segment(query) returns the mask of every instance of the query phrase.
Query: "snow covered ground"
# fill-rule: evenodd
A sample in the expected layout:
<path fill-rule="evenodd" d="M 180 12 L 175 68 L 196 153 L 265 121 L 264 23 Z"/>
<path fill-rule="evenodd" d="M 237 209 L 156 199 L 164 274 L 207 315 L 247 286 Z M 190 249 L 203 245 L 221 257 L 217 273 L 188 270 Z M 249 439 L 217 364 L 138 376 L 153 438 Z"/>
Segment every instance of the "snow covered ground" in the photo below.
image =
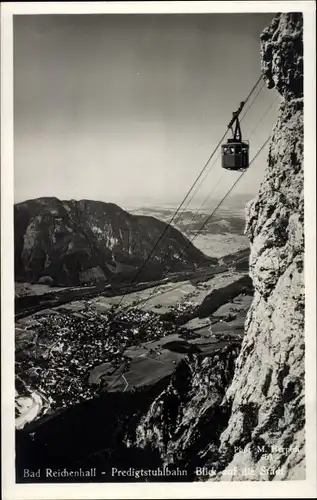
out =
<path fill-rule="evenodd" d="M 37 391 L 33 391 L 27 396 L 20 396 L 16 397 L 16 408 L 17 416 L 15 421 L 15 425 L 16 429 L 22 429 L 26 424 L 31 422 L 35 420 L 46 413 L 49 409 L 50 405 L 48 400 L 41 394 Z"/>

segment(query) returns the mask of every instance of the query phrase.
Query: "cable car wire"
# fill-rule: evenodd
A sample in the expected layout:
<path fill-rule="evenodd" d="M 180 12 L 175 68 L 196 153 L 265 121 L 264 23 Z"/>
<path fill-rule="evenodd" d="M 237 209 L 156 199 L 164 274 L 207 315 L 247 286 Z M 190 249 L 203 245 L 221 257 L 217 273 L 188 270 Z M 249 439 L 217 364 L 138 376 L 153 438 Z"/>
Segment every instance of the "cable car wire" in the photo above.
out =
<path fill-rule="evenodd" d="M 279 98 L 278 95 L 273 102 L 270 105 L 260 119 L 252 130 L 252 132 L 250 136 L 249 137 L 250 140 L 252 136 L 253 136 L 258 127 L 262 122 L 269 112 L 273 106 Z"/>
<path fill-rule="evenodd" d="M 190 194 L 196 185 L 223 141 L 228 132 L 231 127 L 231 120 L 225 132 L 212 152 L 206 162 L 199 174 L 196 178 L 194 182 L 185 196 L 172 217 L 166 226 L 157 240 L 149 254 L 139 268 L 127 288 L 124 292 L 117 306 L 117 310 L 118 309 L 134 283 L 154 253 L 159 244 L 164 236 L 171 226 L 172 223 L 187 199 Z M 244 101 L 241 102 L 240 107 L 237 113 L 235 113 L 235 116 L 238 117 L 245 105 L 249 100 L 262 78 L 263 78 L 261 73 L 259 77 Z"/>
<path fill-rule="evenodd" d="M 264 119 L 278 99 L 279 97 L 277 96 L 274 101 L 270 104 L 253 129 L 249 138 L 250 139 L 252 138 L 255 132 Z M 205 199 L 200 207 L 196 211 L 197 214 L 204 206 L 214 191 L 214 188 Z M 217 185 L 218 185 L 223 176 L 218 180 Z M 241 120 L 246 116 L 246 112 Z M 250 164 L 251 165 L 253 159 Z M 219 156 L 218 154 L 217 159 Z M 190 224 L 192 221 L 191 219 Z M 259 93 L 256 94 L 259 95 Z"/>
<path fill-rule="evenodd" d="M 249 140 L 252 138 L 255 132 L 266 116 L 269 112 L 270 110 L 278 99 L 278 95 L 275 99 L 266 110 L 265 112 L 255 126 L 252 131 L 251 135 L 249 136 Z M 200 207 L 196 210 L 197 214 L 204 206 L 214 191 L 216 189 L 213 189 L 207 196 Z M 219 180 L 218 179 L 217 186 L 223 177 L 223 174 Z M 246 114 L 246 112 L 241 120 L 242 123 L 243 118 L 244 118 Z M 217 159 L 219 158 L 220 154 L 218 154 L 216 158 Z M 193 222 L 193 218 L 189 223 Z M 259 95 L 259 94 L 260 93 L 256 94 Z"/>
<path fill-rule="evenodd" d="M 188 226 L 194 221 L 197 214 L 202 210 L 206 203 L 213 193 L 221 181 L 224 175 L 222 175 L 214 186 L 212 190 L 207 196 L 204 200 L 200 207 L 196 210 L 191 220 L 189 221 Z M 277 96 L 274 101 L 270 104 L 257 123 L 253 129 L 249 138 L 251 138 L 254 134 L 258 127 L 262 122 L 265 117 L 268 113 L 279 97 Z M 250 165 L 251 165 L 255 159 L 257 155 L 251 160 Z M 189 241 L 192 243 L 193 242 L 195 238 Z M 184 234 L 186 235 L 187 231 L 185 229 Z M 208 217 L 210 217 L 214 214 L 212 214 Z M 260 150 L 259 151 L 257 154 L 259 154 Z M 229 194 L 227 193 L 226 197 Z M 255 99 L 253 99 L 254 103 Z M 155 290 L 157 287 L 153 289 Z M 245 172 L 244 170 L 243 175 Z M 259 93 L 256 94 L 259 95 Z"/>
<path fill-rule="evenodd" d="M 218 154 L 215 158 L 204 177 L 201 180 L 199 184 L 194 191 L 194 192 L 185 206 L 181 212 L 180 216 L 183 214 L 193 199 L 203 183 L 208 176 L 220 155 L 220 153 L 218 153 Z M 252 106 L 266 86 L 264 81 L 263 83 L 259 90 L 255 95 L 250 104 L 247 108 L 243 114 L 243 115 L 240 120 L 240 123 L 242 123 L 245 117 Z M 178 222 L 179 218 L 178 218 L 176 222 Z"/>
<path fill-rule="evenodd" d="M 230 193 L 241 179 L 244 174 L 245 174 L 246 170 L 245 171 L 241 173 L 229 190 L 226 194 L 220 201 L 212 212 L 207 218 L 197 232 L 190 241 L 192 243 L 196 238 L 209 221 L 219 208 L 223 202 Z M 270 136 L 269 136 L 258 151 L 257 153 L 251 161 L 250 166 L 255 160 L 264 148 L 270 139 Z M 179 284 L 177 286 L 162 293 L 155 295 L 158 296 L 162 294 L 170 292 L 179 288 Z M 155 298 L 152 296 L 150 296 L 145 299 L 143 299 L 144 303 L 145 303 L 152 298 Z M 161 285 L 158 285 L 154 290 L 158 288 Z"/>
<path fill-rule="evenodd" d="M 179 215 L 179 217 L 176 222 L 178 222 L 180 218 L 184 213 L 199 190 L 201 186 L 208 176 L 212 169 L 216 163 L 216 162 L 219 157 L 220 153 L 218 153 L 218 154 L 214 159 L 204 177 L 203 177 L 198 185 L 194 191 L 194 192 L 187 203 L 186 204 L 182 211 Z"/>
<path fill-rule="evenodd" d="M 202 209 L 205 205 L 208 200 L 216 189 L 220 183 L 224 176 L 224 174 L 222 174 L 219 178 L 218 180 L 211 191 L 205 198 L 203 202 L 200 207 L 195 211 L 191 220 L 189 221 L 188 226 L 193 223 L 197 215 Z M 184 234 L 187 234 L 187 232 L 185 229 Z"/>
<path fill-rule="evenodd" d="M 254 103 L 265 87 L 266 87 L 265 83 L 264 81 L 262 85 L 256 94 L 255 93 L 254 97 L 247 108 L 245 110 L 242 116 L 241 117 L 240 122 L 242 122 L 242 121 Z"/>
<path fill-rule="evenodd" d="M 244 170 L 238 177 L 230 188 L 226 193 L 221 199 L 213 210 L 208 216 L 200 227 L 197 232 L 189 242 L 192 243 L 217 211 L 230 193 L 232 192 L 235 187 L 244 175 L 247 170 Z M 131 307 L 128 306 L 122 310 L 127 311 L 131 310 L 143 303 L 142 307 L 150 300 L 156 296 L 162 295 L 162 294 L 170 292 L 179 288 L 179 284 L 175 287 L 164 292 L 158 294 L 154 296 L 153 293 L 162 285 L 157 285 L 153 290 L 153 291 L 146 299 L 142 299 Z M 262 145 L 251 161 L 250 166 L 256 159 L 262 151 L 272 136 L 269 136 Z M 185 250 L 184 248 L 183 254 Z"/>
<path fill-rule="evenodd" d="M 248 170 L 244 170 L 236 180 L 233 184 L 229 190 L 225 195 L 220 201 L 215 208 L 207 218 L 201 227 L 198 232 L 194 237 L 192 241 L 194 241 L 196 237 L 197 237 L 199 233 L 205 226 L 218 209 L 227 197 L 229 195 L 240 180 L 247 171 Z M 252 160 L 251 159 L 250 165 L 251 165 L 261 152 L 264 148 L 270 139 L 271 136 L 269 136 L 258 151 Z"/>

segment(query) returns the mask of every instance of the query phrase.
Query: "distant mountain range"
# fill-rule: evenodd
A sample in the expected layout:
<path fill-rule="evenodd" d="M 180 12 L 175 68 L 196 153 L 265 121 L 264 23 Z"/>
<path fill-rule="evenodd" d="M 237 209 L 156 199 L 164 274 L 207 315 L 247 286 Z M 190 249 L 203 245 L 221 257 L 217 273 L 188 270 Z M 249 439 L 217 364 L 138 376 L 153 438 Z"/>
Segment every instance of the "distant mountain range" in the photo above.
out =
<path fill-rule="evenodd" d="M 245 221 L 244 213 L 242 209 L 238 210 L 230 209 L 227 207 L 221 207 L 208 219 L 213 210 L 205 208 L 201 211 L 192 209 L 181 210 L 173 220 L 172 225 L 183 232 L 188 234 L 202 229 L 201 233 L 216 234 L 231 234 L 244 235 Z M 170 221 L 173 217 L 176 209 L 165 207 L 142 207 L 130 211 L 134 214 L 143 215 L 150 215 L 156 217 L 166 222 Z"/>
<path fill-rule="evenodd" d="M 166 223 L 154 217 L 141 215 L 132 215 L 114 204 L 89 200 L 63 201 L 53 197 L 44 197 L 19 203 L 14 206 L 15 228 L 15 275 L 17 281 L 39 282 L 49 282 L 53 284 L 70 286 L 102 281 L 109 282 L 130 279 L 148 256 L 159 237 L 166 228 Z M 155 278 L 170 269 L 177 271 L 192 269 L 205 264 L 216 264 L 217 260 L 206 256 L 175 228 L 170 226 L 138 279 L 143 280 Z"/>
<path fill-rule="evenodd" d="M 146 210 L 154 208 L 166 210 L 164 209 L 176 210 L 182 200 L 183 196 L 173 202 L 161 200 L 156 200 L 152 197 L 147 199 L 129 200 L 127 199 L 122 202 L 122 205 L 126 210 L 131 211 L 143 209 Z M 230 193 L 229 197 L 225 199 L 221 205 L 220 210 L 225 210 L 230 209 L 239 211 L 243 211 L 247 203 L 255 197 L 255 193 L 242 193 L 238 194 Z M 200 197 L 196 196 L 190 206 L 194 209 L 199 208 L 203 204 L 205 210 L 210 210 L 216 205 L 219 200 L 219 197 L 215 196 L 206 201 L 205 195 Z M 187 200 L 185 204 L 187 204 Z"/>

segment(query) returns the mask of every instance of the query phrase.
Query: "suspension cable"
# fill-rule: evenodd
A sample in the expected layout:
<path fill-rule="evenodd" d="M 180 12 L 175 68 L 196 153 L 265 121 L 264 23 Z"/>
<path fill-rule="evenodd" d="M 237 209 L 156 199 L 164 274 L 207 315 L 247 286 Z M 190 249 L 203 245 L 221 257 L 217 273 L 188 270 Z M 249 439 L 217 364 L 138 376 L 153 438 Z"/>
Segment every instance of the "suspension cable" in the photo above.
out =
<path fill-rule="evenodd" d="M 224 173 L 218 180 L 211 191 L 204 200 L 200 207 L 196 210 L 192 218 L 188 224 L 188 226 L 193 223 L 196 217 L 196 216 L 202 209 L 215 190 L 218 186 L 222 179 L 224 175 Z M 248 137 L 251 139 L 258 127 L 261 123 L 272 107 L 278 99 L 278 95 L 275 99 L 266 110 L 265 112 L 255 126 L 252 131 L 250 136 Z M 255 160 L 257 155 L 251 160 L 250 165 L 251 165 L 254 160 Z M 193 242 L 196 237 L 198 234 L 197 232 L 197 235 L 189 242 Z M 212 217 L 213 213 L 208 217 Z M 255 100 L 254 98 L 252 102 L 256 101 Z M 246 112 L 243 117 L 244 118 L 246 114 Z M 259 151 L 257 154 L 261 153 Z M 186 231 L 184 233 L 186 236 Z M 259 92 L 256 94 L 259 95 Z M 183 253 L 180 255 L 183 255 L 184 251 Z M 153 289 L 155 290 L 157 287 Z M 250 108 L 249 106 L 248 111 Z M 265 147 L 265 143 L 264 146 L 262 147 Z M 125 308 L 122 309 L 125 310 Z"/>
<path fill-rule="evenodd" d="M 178 219 L 174 222 L 176 223 L 178 222 L 181 216 L 185 211 L 190 204 L 193 199 L 203 183 L 208 176 L 220 155 L 220 153 L 218 153 L 218 154 L 214 159 L 214 160 L 209 167 L 207 171 L 194 191 L 192 195 L 179 215 Z M 262 85 L 260 88 L 257 92 L 249 105 L 243 114 L 240 120 L 241 124 L 248 112 L 263 90 L 265 86 L 266 86 L 264 81 Z M 229 126 L 228 128 L 227 132 L 228 134 Z"/>
<path fill-rule="evenodd" d="M 205 205 L 208 200 L 214 192 L 220 183 L 224 176 L 224 174 L 222 174 L 219 178 L 215 185 L 214 184 L 213 188 L 210 193 L 208 193 L 200 207 L 195 211 L 191 220 L 189 221 L 188 226 L 190 226 L 194 221 L 199 212 L 200 212 Z M 186 234 L 189 229 L 188 227 L 187 232 L 185 229 L 184 234 Z"/>
<path fill-rule="evenodd" d="M 194 216 L 193 217 L 188 224 L 189 226 L 195 219 L 195 215 L 199 213 L 203 208 L 221 181 L 224 176 L 224 173 L 218 180 L 216 184 L 212 190 L 206 197 L 200 207 L 194 212 Z M 266 116 L 275 103 L 278 99 L 278 95 L 274 101 L 270 104 L 253 129 L 249 138 L 250 139 L 252 138 L 255 132 Z M 242 123 L 243 118 L 245 118 L 247 112 L 246 112 L 241 120 Z M 219 158 L 219 153 L 215 159 Z M 256 101 L 255 100 L 254 98 L 252 102 Z M 257 95 L 258 97 L 259 93 L 258 91 Z M 247 111 L 251 108 L 249 107 Z M 186 230 L 185 233 L 186 235 Z"/>
<path fill-rule="evenodd" d="M 266 86 L 264 81 L 262 85 L 260 88 L 254 96 L 249 105 L 244 111 L 243 115 L 241 116 L 241 120 L 239 121 L 242 121 L 254 103 L 258 97 Z"/>
<path fill-rule="evenodd" d="M 198 232 L 194 237 L 192 240 L 193 242 L 199 233 L 205 226 L 218 209 L 227 197 L 229 195 L 240 180 L 247 171 L 247 169 L 240 174 L 240 175 L 233 184 L 229 190 L 216 206 L 215 208 L 207 218 L 203 224 L 200 228 Z M 270 139 L 270 135 L 266 140 L 253 158 L 249 165 L 250 166 L 264 148 Z"/>
<path fill-rule="evenodd" d="M 216 212 L 220 207 L 227 197 L 232 191 L 247 171 L 248 170 L 244 170 L 238 177 L 230 188 L 213 210 L 208 216 L 200 227 L 197 232 L 189 242 L 189 243 L 193 243 L 193 242 L 209 221 Z M 179 285 L 173 288 L 161 293 L 154 295 L 153 294 L 161 285 L 157 285 L 153 290 L 152 294 L 150 294 L 147 298 L 141 300 L 131 308 L 128 307 L 127 310 L 130 310 L 134 308 L 143 303 L 142 307 L 151 299 L 162 294 L 170 292 L 179 288 Z M 253 163 L 262 151 L 270 139 L 271 136 L 269 136 L 262 145 L 256 154 L 250 162 L 249 167 Z"/>
<path fill-rule="evenodd" d="M 275 99 L 267 109 L 255 126 L 253 129 L 249 138 L 250 139 L 252 138 L 255 132 L 266 116 L 275 103 L 278 99 L 278 95 Z M 225 174 L 223 174 L 218 181 L 216 185 L 204 200 L 201 206 L 196 210 L 195 214 L 202 210 L 202 209 L 205 205 L 215 190 L 216 187 L 218 186 L 224 175 Z M 194 221 L 195 217 L 194 215 L 194 218 L 188 223 L 190 224 Z M 243 117 L 240 121 L 242 122 L 243 118 L 245 117 L 246 113 L 245 113 Z M 256 94 L 259 95 L 259 92 Z M 219 158 L 219 155 L 216 157 Z M 251 165 L 253 159 L 250 164 Z"/>
<path fill-rule="evenodd" d="M 172 217 L 165 227 L 161 234 L 158 238 L 152 249 L 147 257 L 143 263 L 138 269 L 130 284 L 124 292 L 117 306 L 117 310 L 134 283 L 154 253 L 160 242 L 166 233 L 169 229 L 172 223 L 187 199 L 206 169 L 211 160 L 217 151 L 219 147 L 223 141 L 228 131 L 231 127 L 232 121 L 237 117 L 238 117 L 245 105 L 248 101 L 262 78 L 262 73 L 259 77 L 244 101 L 241 102 L 239 110 L 235 113 L 234 117 L 230 122 L 225 132 L 210 155 L 207 161 L 189 190 L 180 204 Z"/>
<path fill-rule="evenodd" d="M 251 135 L 250 134 L 249 139 L 253 136 L 258 127 L 262 122 L 269 112 L 273 106 L 279 98 L 278 96 L 277 96 L 267 109 L 263 115 L 261 117 L 253 129 Z"/>

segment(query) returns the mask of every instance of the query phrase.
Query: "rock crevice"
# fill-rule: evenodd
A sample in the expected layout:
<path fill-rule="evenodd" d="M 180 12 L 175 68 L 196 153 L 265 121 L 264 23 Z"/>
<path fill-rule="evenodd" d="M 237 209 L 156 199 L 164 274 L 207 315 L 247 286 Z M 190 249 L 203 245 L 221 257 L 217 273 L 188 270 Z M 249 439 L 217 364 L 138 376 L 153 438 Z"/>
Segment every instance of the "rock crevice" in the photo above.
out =
<path fill-rule="evenodd" d="M 262 69 L 268 88 L 275 88 L 280 94 L 282 99 L 278 119 L 272 134 L 266 171 L 258 196 L 248 206 L 246 212 L 246 233 L 251 241 L 250 271 L 255 293 L 246 324 L 246 334 L 237 363 L 234 377 L 226 396 L 231 405 L 231 415 L 226 429 L 221 436 L 221 453 L 228 456 L 227 467 L 237 466 L 244 470 L 251 467 L 256 471 L 252 479 L 304 479 L 304 435 L 305 413 L 304 388 L 304 282 L 303 278 L 304 234 L 303 155 L 303 23 L 301 14 L 297 13 L 278 14 L 262 35 Z M 251 450 L 261 448 L 258 443 L 265 447 L 267 453 L 253 454 Z M 242 445 L 244 450 L 231 455 L 232 448 Z M 251 479 L 242 473 L 237 479 Z M 279 475 L 274 474 L 275 469 L 280 469 Z M 228 478 L 222 473 L 221 479 Z"/>
<path fill-rule="evenodd" d="M 261 36 L 262 68 L 267 87 L 278 90 L 281 98 L 278 120 L 272 133 L 265 175 L 257 197 L 246 207 L 246 232 L 251 244 L 249 268 L 254 290 L 254 297 L 245 322 L 245 335 L 240 352 L 226 350 L 202 361 L 186 361 L 183 367 L 186 383 L 181 390 L 174 384 L 182 374 L 179 367 L 168 388 L 158 397 L 138 426 L 136 443 L 141 447 L 152 446 L 159 451 L 164 463 L 191 467 L 198 466 L 213 471 L 211 480 L 273 480 L 305 478 L 304 428 L 305 422 L 304 379 L 304 207 L 303 184 L 303 24 L 301 13 L 278 14 Z M 233 361 L 229 368 L 217 360 L 217 355 L 222 361 L 224 356 Z"/>

